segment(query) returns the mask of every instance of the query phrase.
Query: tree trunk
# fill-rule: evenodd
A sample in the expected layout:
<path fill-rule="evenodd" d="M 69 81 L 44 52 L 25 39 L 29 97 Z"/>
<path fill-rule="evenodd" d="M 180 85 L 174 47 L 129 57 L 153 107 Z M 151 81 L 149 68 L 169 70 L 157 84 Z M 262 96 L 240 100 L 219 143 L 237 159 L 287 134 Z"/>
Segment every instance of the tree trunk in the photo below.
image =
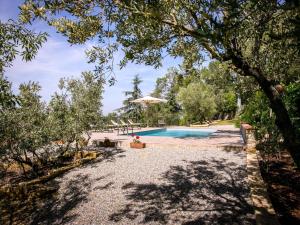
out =
<path fill-rule="evenodd" d="M 263 74 L 258 68 L 254 68 L 250 67 L 248 63 L 239 56 L 234 55 L 232 58 L 232 62 L 236 68 L 241 69 L 245 76 L 249 76 L 254 77 L 265 94 L 270 102 L 270 106 L 276 116 L 275 122 L 277 126 L 284 138 L 284 142 L 294 161 L 298 168 L 300 168 L 300 150 L 297 145 L 296 140 L 296 133 L 289 116 L 286 108 L 282 100 L 280 95 L 272 84 Z"/>

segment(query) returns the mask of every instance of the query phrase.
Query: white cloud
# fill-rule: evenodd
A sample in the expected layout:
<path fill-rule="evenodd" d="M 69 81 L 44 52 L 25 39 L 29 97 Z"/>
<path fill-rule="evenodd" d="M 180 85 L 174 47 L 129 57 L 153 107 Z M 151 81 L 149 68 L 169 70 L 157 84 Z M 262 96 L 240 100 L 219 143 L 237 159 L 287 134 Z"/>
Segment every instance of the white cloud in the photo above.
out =
<path fill-rule="evenodd" d="M 81 72 L 85 70 L 92 69 L 92 65 L 87 64 L 84 52 L 85 46 L 74 46 L 70 47 L 68 43 L 50 38 L 48 40 L 40 50 L 35 59 L 29 62 L 24 62 L 19 56 L 13 63 L 13 67 L 6 69 L 6 75 L 13 84 L 14 90 L 17 90 L 19 84 L 30 81 L 36 81 L 40 83 L 42 87 L 42 91 L 41 93 L 45 100 L 49 100 L 51 96 L 57 88 L 57 85 L 60 78 L 64 77 L 75 76 L 79 76 Z"/>
<path fill-rule="evenodd" d="M 12 68 L 7 68 L 5 74 L 12 83 L 14 91 L 17 91 L 20 84 L 25 82 L 32 81 L 39 82 L 42 87 L 41 94 L 44 100 L 48 101 L 53 93 L 58 89 L 57 86 L 59 79 L 63 77 L 78 76 L 84 71 L 93 69 L 93 65 L 87 64 L 87 60 L 84 51 L 96 44 L 94 39 L 84 45 L 77 45 L 71 46 L 66 40 L 66 38 L 56 33 L 54 29 L 49 27 L 43 22 L 35 22 L 30 28 L 38 32 L 47 32 L 51 35 L 48 40 L 39 51 L 35 59 L 30 62 L 24 62 L 19 56 L 13 63 Z M 135 74 L 139 74 L 143 82 L 141 88 L 144 95 L 150 94 L 154 87 L 156 79 L 166 73 L 168 67 L 178 65 L 180 61 L 168 58 L 163 63 L 163 67 L 157 70 L 150 66 L 140 65 L 134 63 L 130 63 L 120 71 L 116 65 L 115 71 L 117 82 L 113 87 L 106 86 L 105 89 L 103 104 L 104 104 L 103 111 L 106 114 L 121 106 L 124 99 L 124 91 L 132 89 L 132 80 Z M 5 21 L 10 18 L 16 19 L 18 14 L 18 10 L 17 6 L 22 3 L 22 0 L 13 1 L 7 0 L 0 0 L 0 19 Z M 123 53 L 120 49 L 115 55 L 115 62 L 119 63 L 123 56 Z"/>
<path fill-rule="evenodd" d="M 32 81 L 38 81 L 42 87 L 41 94 L 44 100 L 48 101 L 53 93 L 57 90 L 57 85 L 60 78 L 74 76 L 79 76 L 82 71 L 93 69 L 93 66 L 86 63 L 85 51 L 91 44 L 71 46 L 66 42 L 57 38 L 50 37 L 41 49 L 35 59 L 30 62 L 23 62 L 19 56 L 14 62 L 13 67 L 7 69 L 6 75 L 10 81 L 12 81 L 14 90 L 16 91 L 21 83 Z M 106 86 L 105 89 L 103 104 L 104 104 L 103 110 L 105 114 L 121 107 L 124 99 L 124 91 L 131 90 L 132 86 L 131 82 L 135 74 L 139 74 L 143 82 L 141 86 L 144 95 L 150 94 L 154 87 L 156 79 L 166 73 L 167 69 L 170 65 L 170 59 L 164 63 L 165 66 L 157 70 L 152 67 L 148 66 L 131 63 L 121 70 L 116 69 L 115 73 L 117 80 L 116 84 L 112 87 Z M 123 53 L 117 53 L 119 57 Z"/>

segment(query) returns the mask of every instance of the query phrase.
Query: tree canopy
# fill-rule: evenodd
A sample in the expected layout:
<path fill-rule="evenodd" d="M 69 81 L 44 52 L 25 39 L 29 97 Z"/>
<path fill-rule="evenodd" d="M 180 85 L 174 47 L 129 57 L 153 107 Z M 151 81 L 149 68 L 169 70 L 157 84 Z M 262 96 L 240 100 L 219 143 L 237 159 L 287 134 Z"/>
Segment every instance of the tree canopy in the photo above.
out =
<path fill-rule="evenodd" d="M 123 107 L 119 110 L 122 112 L 123 116 L 125 116 L 128 118 L 135 119 L 133 120 L 139 121 L 142 117 L 142 108 L 140 104 L 132 103 L 133 100 L 137 99 L 142 97 L 142 93 L 139 86 L 142 82 L 142 81 L 139 76 L 140 75 L 135 75 L 132 81 L 133 88 L 132 91 L 125 91 L 125 96 L 127 97 L 123 102 Z"/>
<path fill-rule="evenodd" d="M 46 171 L 42 169 L 50 164 L 58 162 L 58 158 L 62 156 L 67 150 L 75 151 L 80 149 L 83 142 L 89 140 L 90 136 L 90 132 L 100 121 L 102 103 L 101 105 L 103 86 L 103 81 L 99 80 L 92 72 L 83 72 L 81 79 L 62 79 L 59 85 L 60 92 L 54 94 L 49 104 L 42 101 L 39 94 L 41 87 L 38 83 L 30 82 L 27 84 L 21 84 L 19 88 L 20 92 L 16 97 L 18 101 L 17 104 L 1 106 L 0 127 L 0 160 L 1 164 L 9 165 L 16 162 L 23 169 L 24 175 L 26 171 L 33 172 L 35 176 L 41 175 Z M 6 88 L 6 93 L 11 94 L 11 87 L 8 82 Z M 32 170 L 25 169 L 25 165 L 31 169 Z"/>
<path fill-rule="evenodd" d="M 163 49 L 172 56 L 184 56 L 185 64 L 190 66 L 209 55 L 214 58 L 224 61 L 233 60 L 232 64 L 245 75 L 249 75 L 234 61 L 241 57 L 250 65 L 259 63 L 259 67 L 273 68 L 273 71 L 266 71 L 266 75 L 279 77 L 278 71 L 284 68 L 274 64 L 280 60 L 284 66 L 297 59 L 291 56 L 297 53 L 298 39 L 297 35 L 299 31 L 296 26 L 297 16 L 297 1 L 262 1 L 252 0 L 220 1 L 216 0 L 212 1 L 182 1 L 178 0 L 172 1 L 145 1 L 133 0 L 129 1 L 109 0 L 99 1 L 95 0 L 81 1 L 47 1 L 27 0 L 21 7 L 21 13 L 20 18 L 25 22 L 37 18 L 45 19 L 60 32 L 67 37 L 71 43 L 82 43 L 90 38 L 97 36 L 102 43 L 108 38 L 116 43 L 120 43 L 125 54 L 124 63 L 131 60 L 157 66 L 161 65 L 161 59 L 164 55 Z M 67 17 L 57 17 L 57 12 L 71 15 L 74 19 Z"/>
<path fill-rule="evenodd" d="M 23 60 L 28 61 L 32 60 L 35 55 L 36 55 L 38 50 L 41 46 L 47 39 L 47 33 L 36 33 L 28 29 L 23 25 L 19 22 L 14 21 L 10 19 L 8 22 L 4 22 L 0 21 L 0 47 L 1 45 L 0 52 L 0 74 L 4 72 L 5 67 L 10 67 L 13 61 L 17 55 L 21 56 Z"/>
<path fill-rule="evenodd" d="M 198 122 L 203 122 L 206 120 L 210 120 L 213 116 L 216 111 L 215 97 L 214 97 L 212 88 L 208 85 L 204 85 L 203 83 L 191 83 L 185 88 L 180 88 L 177 98 L 181 104 L 184 110 L 186 119 L 189 123 Z"/>
<path fill-rule="evenodd" d="M 281 96 L 275 88 L 277 84 L 298 79 L 297 73 L 286 73 L 289 66 L 299 64 L 299 16 L 299 2 L 295 0 L 284 1 L 250 0 L 242 0 L 224 1 L 216 0 L 186 1 L 176 0 L 148 1 L 132 0 L 128 1 L 112 0 L 63 1 L 49 0 L 26 0 L 21 7 L 20 17 L 25 23 L 37 18 L 44 19 L 51 25 L 68 38 L 71 43 L 82 43 L 91 38 L 95 37 L 99 38 L 99 46 L 91 50 L 99 59 L 103 59 L 103 55 L 113 57 L 112 51 L 117 43 L 121 43 L 125 56 L 120 65 L 124 66 L 129 60 L 157 67 L 161 65 L 161 59 L 167 54 L 175 57 L 180 56 L 184 58 L 184 67 L 189 68 L 204 60 L 208 56 L 223 62 L 228 62 L 231 68 L 240 75 L 252 77 L 267 97 L 271 107 L 276 116 L 276 124 L 284 136 L 285 142 L 289 147 L 293 156 L 300 162 L 300 154 L 294 146 L 296 141 L 295 131 Z M 105 43 L 106 51 L 102 48 Z"/>

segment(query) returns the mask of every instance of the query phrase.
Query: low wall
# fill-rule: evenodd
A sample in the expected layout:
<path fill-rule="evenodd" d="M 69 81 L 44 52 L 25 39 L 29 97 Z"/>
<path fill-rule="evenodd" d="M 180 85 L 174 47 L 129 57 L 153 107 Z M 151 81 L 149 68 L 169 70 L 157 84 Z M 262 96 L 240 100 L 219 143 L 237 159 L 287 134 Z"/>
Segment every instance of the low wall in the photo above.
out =
<path fill-rule="evenodd" d="M 243 123 L 245 124 L 241 124 L 240 129 L 242 136 L 244 142 L 247 147 L 255 147 L 256 143 L 254 135 L 254 131 L 255 131 L 253 127 L 251 125 L 247 124 Z"/>
<path fill-rule="evenodd" d="M 59 176 L 72 169 L 80 166 L 84 164 L 93 160 L 99 156 L 95 151 L 87 152 L 82 151 L 84 152 L 78 152 L 75 157 L 76 161 L 72 163 L 69 165 L 53 170 L 46 175 L 35 179 L 30 181 L 21 182 L 17 184 L 7 184 L 3 186 L 0 187 L 0 198 L 2 194 L 3 195 L 9 195 L 9 196 L 14 198 L 19 197 L 23 197 L 27 195 L 30 188 L 34 188 L 34 186 L 37 186 L 45 183 Z M 48 190 L 52 190 L 51 186 Z"/>
<path fill-rule="evenodd" d="M 245 146 L 247 153 L 247 163 L 248 185 L 249 183 L 251 197 L 255 214 L 256 224 L 259 225 L 280 225 L 276 215 L 276 213 L 273 207 L 267 191 L 267 187 L 261 175 L 258 157 L 259 151 L 258 153 L 255 147 L 256 143 L 254 136 L 254 130 L 252 126 L 248 124 L 241 124 L 241 128 L 240 128 L 242 136 L 244 140 Z"/>

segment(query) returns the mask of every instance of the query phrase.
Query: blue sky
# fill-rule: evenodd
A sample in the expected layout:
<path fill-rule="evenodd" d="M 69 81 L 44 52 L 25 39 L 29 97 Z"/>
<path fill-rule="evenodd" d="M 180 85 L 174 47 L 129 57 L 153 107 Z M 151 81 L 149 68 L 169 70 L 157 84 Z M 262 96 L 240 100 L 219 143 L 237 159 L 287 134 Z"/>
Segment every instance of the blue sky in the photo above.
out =
<path fill-rule="evenodd" d="M 14 91 L 18 91 L 18 86 L 22 83 L 30 81 L 37 81 L 42 87 L 41 96 L 45 101 L 49 101 L 53 93 L 58 89 L 57 86 L 59 79 L 63 77 L 78 77 L 82 71 L 93 69 L 93 65 L 87 64 L 84 51 L 92 45 L 90 41 L 84 45 L 75 45 L 71 46 L 62 35 L 58 34 L 53 28 L 42 22 L 36 22 L 32 24 L 31 28 L 37 32 L 47 32 L 49 35 L 48 40 L 39 51 L 38 55 L 30 62 L 24 62 L 18 57 L 13 63 L 12 67 L 6 69 L 5 76 L 12 82 Z M 131 83 L 135 74 L 139 74 L 143 82 L 141 88 L 143 95 L 148 95 L 154 88 L 156 79 L 164 75 L 170 67 L 179 65 L 181 60 L 168 57 L 164 59 L 162 67 L 158 69 L 148 66 L 129 63 L 126 67 L 121 70 L 115 69 L 117 82 L 113 87 L 105 86 L 105 91 L 103 97 L 103 113 L 106 114 L 122 106 L 122 102 L 124 99 L 124 91 L 133 89 Z M 18 7 L 22 2 L 22 0 L 0 0 L 0 21 L 6 21 L 9 19 L 16 19 L 18 14 Z M 118 62 L 123 53 L 118 52 L 115 61 Z"/>

